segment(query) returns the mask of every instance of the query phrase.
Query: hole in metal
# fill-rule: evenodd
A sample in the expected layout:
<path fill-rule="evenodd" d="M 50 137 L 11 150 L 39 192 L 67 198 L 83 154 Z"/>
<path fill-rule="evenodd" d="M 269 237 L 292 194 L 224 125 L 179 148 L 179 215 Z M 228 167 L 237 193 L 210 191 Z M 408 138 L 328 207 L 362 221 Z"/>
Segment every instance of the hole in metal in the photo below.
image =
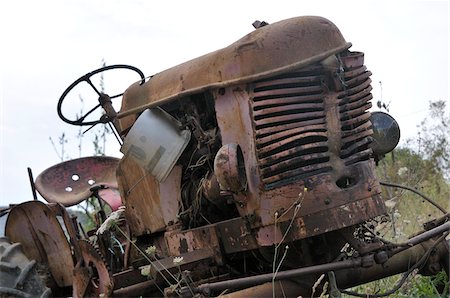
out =
<path fill-rule="evenodd" d="M 351 177 L 344 176 L 344 177 L 339 178 L 336 182 L 336 184 L 339 188 L 344 189 L 346 189 L 351 187 L 355 185 L 356 185 L 357 181 L 355 178 Z"/>

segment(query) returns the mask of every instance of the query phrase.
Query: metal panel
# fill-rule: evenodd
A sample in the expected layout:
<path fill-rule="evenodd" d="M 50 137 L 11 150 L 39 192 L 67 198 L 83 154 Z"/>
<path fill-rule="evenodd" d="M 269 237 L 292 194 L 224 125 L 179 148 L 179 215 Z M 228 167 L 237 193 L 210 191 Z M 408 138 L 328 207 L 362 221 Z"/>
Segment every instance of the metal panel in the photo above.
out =
<path fill-rule="evenodd" d="M 154 75 L 149 81 L 142 85 L 134 84 L 125 92 L 121 110 L 119 116 L 122 130 L 126 130 L 135 121 L 135 116 L 125 117 L 132 114 L 136 114 L 150 107 L 164 104 L 178 98 L 212 89 L 244 83 L 287 72 L 311 64 L 348 48 L 352 45 L 346 42 L 337 27 L 328 20 L 321 17 L 305 16 L 281 21 L 255 30 L 234 43 L 227 47 L 192 60 Z"/>
<path fill-rule="evenodd" d="M 7 222 L 5 234 L 12 242 L 21 242 L 25 253 L 28 257 L 48 266 L 53 277 L 58 286 L 62 287 L 72 285 L 72 271 L 74 267 L 71 248 L 56 216 L 48 206 L 38 201 L 29 201 L 16 206 L 10 211 Z"/>
<path fill-rule="evenodd" d="M 160 202 L 159 184 L 157 180 L 141 167 L 130 157 L 125 156 L 119 164 L 117 172 L 117 178 L 123 203 L 126 207 L 126 217 L 132 231 L 138 235 L 160 231 L 165 228 L 165 222 L 160 207 Z"/>
<path fill-rule="evenodd" d="M 160 183 L 151 175 L 139 165 L 132 158 L 125 156 L 119 164 L 117 172 L 117 179 L 120 187 L 122 200 L 127 209 L 126 216 L 133 234 L 140 235 L 164 230 L 167 225 L 176 224 L 179 205 L 181 180 L 182 171 L 181 166 L 175 166 L 170 173 L 165 182 Z"/>
<path fill-rule="evenodd" d="M 124 154 L 131 157 L 143 168 L 156 178 L 159 182 L 163 182 L 167 177 L 190 140 L 191 133 L 189 129 L 182 130 L 181 125 L 177 120 L 163 110 L 157 108 L 144 111 L 139 117 L 129 132 L 121 149 Z"/>

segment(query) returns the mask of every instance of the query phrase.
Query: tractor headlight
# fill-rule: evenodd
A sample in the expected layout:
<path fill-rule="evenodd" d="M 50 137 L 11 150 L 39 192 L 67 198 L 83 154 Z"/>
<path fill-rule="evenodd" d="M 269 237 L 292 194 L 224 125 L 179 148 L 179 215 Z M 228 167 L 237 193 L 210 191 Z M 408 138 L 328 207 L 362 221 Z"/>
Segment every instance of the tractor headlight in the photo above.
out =
<path fill-rule="evenodd" d="M 397 145 L 400 139 L 400 131 L 399 126 L 397 122 L 393 117 L 388 114 L 383 112 L 378 111 L 372 113 L 371 118 L 373 133 L 373 141 L 371 146 L 376 160 L 380 160 L 385 154 L 391 152 Z"/>

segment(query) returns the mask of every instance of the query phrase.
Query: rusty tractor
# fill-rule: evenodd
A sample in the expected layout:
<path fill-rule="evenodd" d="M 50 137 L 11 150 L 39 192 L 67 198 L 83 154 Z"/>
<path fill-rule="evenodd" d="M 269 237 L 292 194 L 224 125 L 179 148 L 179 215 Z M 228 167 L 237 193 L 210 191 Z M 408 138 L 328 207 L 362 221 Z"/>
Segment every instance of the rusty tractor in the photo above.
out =
<path fill-rule="evenodd" d="M 424 229 L 404 243 L 393 243 L 379 238 L 366 223 L 386 213 L 380 182 L 375 173 L 376 162 L 397 146 L 400 135 L 398 125 L 392 117 L 382 112 L 371 112 L 371 73 L 364 65 L 364 53 L 352 51 L 337 27 L 327 19 L 307 16 L 288 19 L 276 23 L 254 22 L 255 30 L 229 46 L 148 77 L 135 67 L 124 65 L 106 66 L 82 76 L 65 90 L 58 103 L 58 114 L 63 121 L 72 125 L 91 126 L 101 123 L 113 126 L 121 146 L 122 158 L 95 156 L 66 161 L 49 168 L 38 176 L 32 185 L 49 204 L 34 200 L 10 208 L 5 235 L 0 244 L 2 274 L 0 292 L 4 296 L 152 296 L 294 297 L 316 295 L 315 288 L 324 288 L 331 297 L 337 297 L 348 288 L 392 275 L 417 269 L 426 276 L 449 270 L 447 235 L 450 228 L 449 215 L 445 209 L 437 205 L 445 215 L 426 224 Z M 88 84 L 98 94 L 98 104 L 82 116 L 72 120 L 66 117 L 63 106 L 67 95 L 80 83 Z M 135 72 L 139 78 L 122 94 L 108 96 L 92 83 L 91 76 L 115 69 Z M 99 208 L 95 213 L 98 226 L 87 232 L 65 208 L 93 198 L 99 201 Z M 111 103 L 118 97 L 123 98 L 118 112 Z M 101 118 L 90 119 L 96 109 L 103 109 Z"/>

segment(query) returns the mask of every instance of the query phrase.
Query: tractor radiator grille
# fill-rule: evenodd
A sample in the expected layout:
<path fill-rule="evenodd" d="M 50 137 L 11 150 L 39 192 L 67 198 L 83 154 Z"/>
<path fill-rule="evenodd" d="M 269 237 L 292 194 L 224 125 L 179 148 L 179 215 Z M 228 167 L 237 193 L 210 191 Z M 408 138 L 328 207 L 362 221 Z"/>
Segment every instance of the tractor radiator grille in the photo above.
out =
<path fill-rule="evenodd" d="M 362 63 L 354 65 L 343 66 L 343 72 L 337 74 L 336 82 L 338 91 L 329 91 L 327 74 L 325 69 L 319 65 L 252 83 L 250 94 L 257 157 L 262 181 L 266 190 L 275 188 L 319 174 L 329 172 L 333 169 L 330 147 L 334 147 L 334 156 L 347 166 L 369 159 L 371 152 L 370 145 L 372 134 L 369 109 L 371 105 L 371 74 Z M 327 120 L 327 111 L 325 107 L 325 96 L 333 96 L 331 103 L 335 108 L 340 125 L 331 127 Z M 338 135 L 337 144 L 331 144 L 327 134 L 329 129 Z"/>
<path fill-rule="evenodd" d="M 324 91 L 323 87 L 324 73 L 320 67 L 315 67 L 279 76 L 266 80 L 254 83 L 251 97 L 256 143 L 256 148 L 260 171 L 265 188 L 270 189 L 291 183 L 303 178 L 330 171 L 331 169 L 327 139 L 326 115 L 324 104 Z"/>
<path fill-rule="evenodd" d="M 369 147 L 372 140 L 372 133 L 370 118 L 369 108 L 371 108 L 372 90 L 370 77 L 371 72 L 366 70 L 364 64 L 349 68 L 344 68 L 345 71 L 342 78 L 345 89 L 338 95 L 341 126 L 341 137 L 342 135 L 340 157 L 347 166 L 354 164 L 360 161 L 369 160 L 372 151 Z"/>

